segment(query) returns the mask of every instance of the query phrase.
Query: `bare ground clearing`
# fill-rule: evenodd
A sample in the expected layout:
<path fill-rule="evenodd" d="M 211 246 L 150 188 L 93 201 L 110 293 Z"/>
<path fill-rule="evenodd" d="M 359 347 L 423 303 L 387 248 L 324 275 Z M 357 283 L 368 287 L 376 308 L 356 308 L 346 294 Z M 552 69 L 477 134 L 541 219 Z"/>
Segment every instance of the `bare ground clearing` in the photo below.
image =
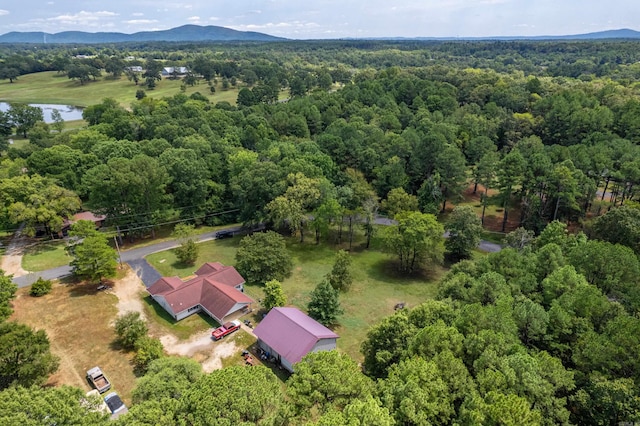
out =
<path fill-rule="evenodd" d="M 115 342 L 113 324 L 118 315 L 131 311 L 138 311 L 144 316 L 142 297 L 146 294 L 140 280 L 133 271 L 127 270 L 122 279 L 114 280 L 111 289 L 98 292 L 96 284 L 84 284 L 68 285 L 56 283 L 50 294 L 38 298 L 30 297 L 28 288 L 20 289 L 14 302 L 14 313 L 12 319 L 46 331 L 51 343 L 51 351 L 60 358 L 60 369 L 48 379 L 47 385 L 58 386 L 64 384 L 90 390 L 90 386 L 85 378 L 86 370 L 99 365 L 111 381 L 114 389 L 128 402 L 136 382 L 132 362 L 133 352 L 122 351 Z M 151 334 L 159 338 L 168 354 L 192 357 L 203 365 L 204 371 L 209 372 L 223 367 L 223 359 L 238 355 L 241 349 L 234 341 L 236 336 L 230 336 L 223 341 L 215 342 L 210 339 L 210 329 L 199 333 L 186 340 L 182 340 L 150 321 Z"/>

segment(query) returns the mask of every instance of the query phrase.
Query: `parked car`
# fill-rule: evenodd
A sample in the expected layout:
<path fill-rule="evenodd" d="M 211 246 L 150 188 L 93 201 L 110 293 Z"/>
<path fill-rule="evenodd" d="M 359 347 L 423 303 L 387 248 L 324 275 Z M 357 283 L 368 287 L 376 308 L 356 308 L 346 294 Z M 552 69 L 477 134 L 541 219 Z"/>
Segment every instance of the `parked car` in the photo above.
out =
<path fill-rule="evenodd" d="M 217 341 L 223 338 L 223 337 L 236 331 L 241 328 L 241 324 L 238 320 L 234 320 L 226 323 L 221 326 L 213 331 L 212 334 L 213 339 Z"/>
<path fill-rule="evenodd" d="M 222 230 L 217 232 L 216 231 L 215 238 L 218 239 L 230 238 L 234 236 L 234 231 L 232 230 Z"/>
<path fill-rule="evenodd" d="M 103 398 L 112 414 L 111 419 L 115 419 L 119 417 L 119 416 L 128 412 L 128 409 L 124 403 L 119 396 L 115 392 L 111 392 Z"/>

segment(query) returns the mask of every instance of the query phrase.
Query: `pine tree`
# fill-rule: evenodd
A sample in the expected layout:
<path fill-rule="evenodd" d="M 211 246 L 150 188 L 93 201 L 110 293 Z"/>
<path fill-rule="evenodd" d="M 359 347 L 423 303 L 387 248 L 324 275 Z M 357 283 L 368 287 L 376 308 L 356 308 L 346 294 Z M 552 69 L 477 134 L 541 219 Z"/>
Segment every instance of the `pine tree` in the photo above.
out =
<path fill-rule="evenodd" d="M 340 291 L 348 291 L 352 283 L 353 279 L 350 271 L 351 259 L 348 252 L 344 250 L 338 251 L 332 271 L 326 277 L 333 288 Z"/>
<path fill-rule="evenodd" d="M 309 316 L 326 326 L 336 323 L 337 317 L 343 313 L 342 309 L 340 307 L 338 291 L 332 287 L 328 280 L 325 279 L 315 288 L 311 294 L 311 299 L 308 305 L 308 312 Z"/>

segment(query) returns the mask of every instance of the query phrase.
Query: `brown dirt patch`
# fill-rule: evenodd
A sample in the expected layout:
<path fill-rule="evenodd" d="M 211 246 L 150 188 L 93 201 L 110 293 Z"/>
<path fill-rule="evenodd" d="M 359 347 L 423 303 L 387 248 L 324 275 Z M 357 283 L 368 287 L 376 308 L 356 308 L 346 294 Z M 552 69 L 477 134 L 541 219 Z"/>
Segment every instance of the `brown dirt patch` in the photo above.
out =
<path fill-rule="evenodd" d="M 132 354 L 123 351 L 113 344 L 116 336 L 111 324 L 118 312 L 116 308 L 117 298 L 108 292 L 96 290 L 97 285 L 71 285 L 55 284 L 50 294 L 37 298 L 28 295 L 28 289 L 21 289 L 14 303 L 14 312 L 12 319 L 46 331 L 51 343 L 51 351 L 60 358 L 60 366 L 57 372 L 49 378 L 47 384 L 56 386 L 64 384 L 78 387 L 90 391 L 90 386 L 85 379 L 86 371 L 95 366 L 100 366 L 121 396 L 128 401 L 135 383 L 135 379 L 131 362 Z"/>
<path fill-rule="evenodd" d="M 214 342 L 211 338 L 210 329 L 194 335 L 187 340 L 181 340 L 173 334 L 164 332 L 159 334 L 159 338 L 167 354 L 191 357 L 201 363 L 205 372 L 209 372 L 222 367 L 222 360 L 238 353 L 239 350 L 233 341 Z M 140 312 L 144 319 L 144 309 L 142 301 L 146 294 L 144 285 L 136 274 L 130 268 L 123 278 L 115 282 L 111 291 L 118 297 L 117 307 L 119 315 L 132 311 Z"/>

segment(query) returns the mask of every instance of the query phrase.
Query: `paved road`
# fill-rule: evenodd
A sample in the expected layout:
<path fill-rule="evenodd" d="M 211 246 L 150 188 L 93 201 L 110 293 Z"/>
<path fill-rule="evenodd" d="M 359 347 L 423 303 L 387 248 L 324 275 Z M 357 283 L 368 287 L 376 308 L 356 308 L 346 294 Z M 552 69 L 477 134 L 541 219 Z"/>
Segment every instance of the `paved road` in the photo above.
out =
<path fill-rule="evenodd" d="M 142 280 L 147 288 L 160 278 L 160 275 L 144 258 L 148 255 L 177 247 L 179 244 L 176 240 L 172 240 L 120 252 L 122 261 L 129 264 Z M 49 279 L 59 279 L 71 275 L 71 267 L 67 265 L 60 267 L 13 278 L 13 282 L 20 287 L 24 287 L 33 284 L 38 278 Z M 488 241 L 482 240 L 477 248 L 486 252 L 497 252 L 501 250 L 501 246 Z M 217 230 L 212 232 L 201 234 L 196 237 L 199 242 L 214 240 Z M 376 224 L 389 226 L 397 223 L 394 220 L 382 217 L 377 217 L 375 221 Z M 241 227 L 226 228 L 235 232 L 241 232 Z"/>
<path fill-rule="evenodd" d="M 172 240 L 133 249 L 121 252 L 122 262 L 129 264 L 132 268 L 141 278 L 147 287 L 154 283 L 160 276 L 154 268 L 144 260 L 144 257 L 153 253 L 167 250 L 179 246 L 179 244 L 176 240 Z M 60 267 L 43 271 L 31 273 L 23 276 L 13 278 L 13 282 L 20 287 L 24 287 L 33 284 L 38 278 L 49 279 L 59 279 L 71 275 L 72 271 L 70 265 L 65 265 Z M 197 241 L 202 242 L 215 239 L 216 230 L 211 232 L 197 235 Z M 241 231 L 240 226 L 227 229 L 237 232 Z"/>

